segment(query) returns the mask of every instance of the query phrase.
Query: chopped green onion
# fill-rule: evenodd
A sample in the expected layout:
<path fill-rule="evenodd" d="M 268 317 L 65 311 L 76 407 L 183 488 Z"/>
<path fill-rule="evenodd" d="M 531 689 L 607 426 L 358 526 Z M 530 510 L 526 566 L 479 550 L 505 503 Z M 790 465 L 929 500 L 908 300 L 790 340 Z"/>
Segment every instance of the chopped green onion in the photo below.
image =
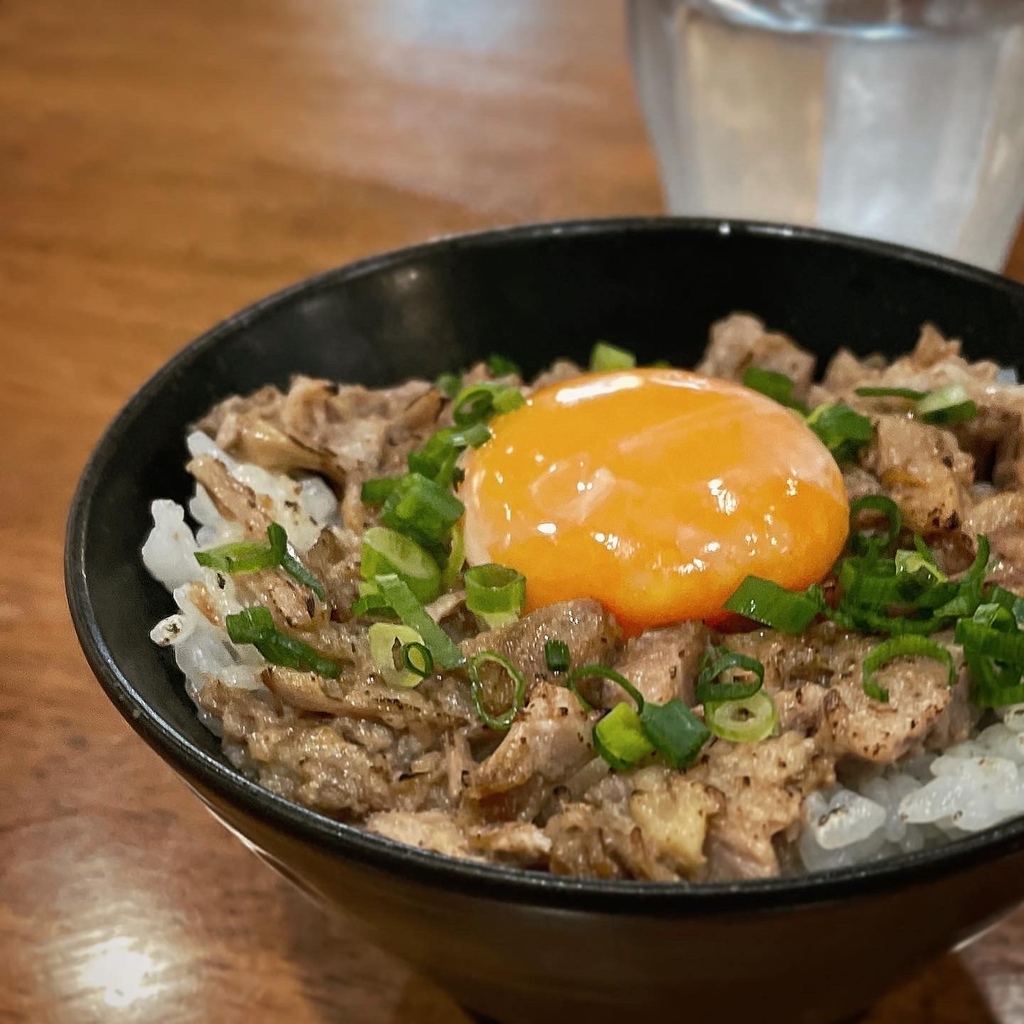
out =
<path fill-rule="evenodd" d="M 444 373 L 436 378 L 435 385 L 447 398 L 452 399 L 461 390 L 462 384 L 462 378 L 459 374 L 448 372 L 450 373 Z"/>
<path fill-rule="evenodd" d="M 851 503 L 849 513 L 851 527 L 850 540 L 850 547 L 857 553 L 875 550 L 888 550 L 897 542 L 902 524 L 902 512 L 893 500 L 883 495 L 866 495 Z M 859 515 L 864 512 L 877 512 L 886 517 L 888 524 L 887 531 L 881 544 L 877 544 L 877 538 L 869 536 L 855 530 L 854 524 Z"/>
<path fill-rule="evenodd" d="M 975 418 L 978 414 L 977 406 L 969 397 L 964 387 L 958 383 L 930 392 L 918 402 L 916 410 L 921 419 L 928 423 L 939 425 L 948 425 L 967 421 Z"/>
<path fill-rule="evenodd" d="M 1017 664 L 1024 666 L 1024 633 L 1016 629 L 1012 632 L 968 618 L 963 618 L 958 621 L 955 632 L 955 640 L 966 648 L 969 647 L 977 653 L 994 658 L 998 661 Z M 981 605 L 979 611 L 986 607 Z"/>
<path fill-rule="evenodd" d="M 804 404 L 795 399 L 793 395 L 794 382 L 788 375 L 754 366 L 750 366 L 745 371 L 742 378 L 743 385 L 772 399 L 783 406 L 796 409 L 806 414 L 808 410 Z"/>
<path fill-rule="evenodd" d="M 396 575 L 386 574 L 374 578 L 381 593 L 401 621 L 419 634 L 421 639 L 432 655 L 435 663 L 445 669 L 453 669 L 465 663 L 465 657 L 447 634 L 430 616 L 405 582 Z"/>
<path fill-rule="evenodd" d="M 375 582 L 371 581 L 361 581 L 358 587 L 358 597 L 353 603 L 351 609 L 352 615 L 357 617 L 376 614 L 393 615 L 393 610 Z"/>
<path fill-rule="evenodd" d="M 874 674 L 890 661 L 898 657 L 925 657 L 939 662 L 948 668 L 948 683 L 951 687 L 956 681 L 955 667 L 950 652 L 936 643 L 922 636 L 901 635 L 880 643 L 862 662 L 862 686 L 866 695 L 885 704 L 889 699 L 889 692 L 878 683 Z"/>
<path fill-rule="evenodd" d="M 293 579 L 312 590 L 321 601 L 326 601 L 327 595 L 322 583 L 303 563 L 292 555 L 287 552 L 282 559 L 281 566 Z"/>
<path fill-rule="evenodd" d="M 396 688 L 409 689 L 418 685 L 425 676 L 432 674 L 433 668 L 432 657 L 429 662 L 429 671 L 421 673 L 410 664 L 404 664 L 404 653 L 408 647 L 414 645 L 425 650 L 420 634 L 414 629 L 405 625 L 378 622 L 371 625 L 368 631 L 371 658 L 375 670 L 388 685 Z"/>
<path fill-rule="evenodd" d="M 468 665 L 468 671 L 471 683 L 471 696 L 478 715 L 491 729 L 506 730 L 510 728 L 518 711 L 525 705 L 526 682 L 523 674 L 506 659 L 494 651 L 484 651 L 471 656 Z M 504 670 L 512 681 L 514 686 L 512 702 L 508 709 L 499 715 L 492 715 L 483 704 L 483 684 L 479 674 L 481 666 L 488 663 L 496 664 Z"/>
<path fill-rule="evenodd" d="M 589 361 L 589 371 L 594 372 L 599 372 L 630 369 L 636 366 L 637 360 L 634 353 L 626 349 L 618 347 L 606 342 L 598 341 L 592 348 Z"/>
<path fill-rule="evenodd" d="M 471 567 L 464 574 L 467 608 L 482 619 L 492 629 L 517 621 L 525 605 L 526 579 L 523 574 L 509 567 L 493 563 Z"/>
<path fill-rule="evenodd" d="M 230 574 L 251 572 L 279 565 L 279 558 L 268 543 L 261 541 L 240 541 L 223 545 L 204 551 L 195 551 L 195 559 L 199 565 Z"/>
<path fill-rule="evenodd" d="M 452 528 L 462 516 L 465 506 L 448 489 L 418 473 L 410 473 L 398 479 L 398 484 L 385 501 L 380 514 L 381 521 L 387 526 L 412 538 L 425 547 L 429 547 L 446 542 Z"/>
<path fill-rule="evenodd" d="M 484 423 L 475 423 L 463 429 L 445 428 L 434 433 L 422 448 L 408 454 L 409 471 L 420 474 L 445 487 L 452 487 L 458 475 L 457 462 L 461 453 L 469 447 L 478 447 L 491 438 L 491 432 Z"/>
<path fill-rule="evenodd" d="M 485 364 L 489 372 L 495 377 L 508 376 L 521 376 L 521 369 L 515 362 L 499 354 L 491 354 L 487 359 Z"/>
<path fill-rule="evenodd" d="M 326 592 L 320 580 L 297 558 L 289 551 L 286 531 L 278 524 L 274 522 L 269 525 L 267 532 L 272 549 L 279 557 L 279 565 L 296 581 L 312 590 L 321 601 L 326 601 Z"/>
<path fill-rule="evenodd" d="M 897 551 L 893 558 L 882 558 L 879 553 L 880 539 L 856 535 L 854 545 L 869 549 L 866 555 L 846 558 L 839 565 L 838 580 L 841 595 L 837 608 L 825 612 L 835 622 L 845 628 L 896 634 L 928 635 L 949 626 L 959 617 L 971 614 L 981 601 L 983 579 L 987 557 L 987 539 L 978 538 L 979 554 L 971 568 L 960 582 L 949 581 L 935 565 L 930 549 L 918 538 L 916 551 Z M 896 522 L 891 522 L 890 538 Z"/>
<path fill-rule="evenodd" d="M 599 664 L 588 664 L 573 670 L 564 681 L 564 685 L 574 693 L 586 712 L 594 709 L 583 696 L 578 687 L 579 680 L 587 678 L 602 678 L 617 683 L 635 701 L 638 711 L 642 712 L 644 707 L 644 699 L 642 695 L 625 676 L 615 670 Z"/>
<path fill-rule="evenodd" d="M 673 698 L 663 705 L 647 702 L 639 715 L 645 736 L 668 763 L 675 768 L 687 768 L 698 755 L 711 734 L 706 724 L 678 698 Z"/>
<path fill-rule="evenodd" d="M 708 727 L 713 734 L 731 742 L 759 743 L 773 734 L 778 723 L 778 713 L 772 696 L 763 690 L 743 699 L 715 702 L 705 706 L 705 714 Z"/>
<path fill-rule="evenodd" d="M 1024 686 L 1021 667 L 1010 664 L 1001 664 L 993 658 L 981 656 L 965 648 L 965 659 L 970 670 L 972 682 L 970 696 L 972 704 L 983 709 L 1003 707 L 1012 704 L 1024 702 Z"/>
<path fill-rule="evenodd" d="M 843 403 L 826 403 L 815 408 L 808 416 L 806 421 L 808 426 L 822 441 L 838 462 L 854 461 L 860 449 L 873 438 L 873 427 L 870 420 Z"/>
<path fill-rule="evenodd" d="M 465 428 L 478 423 L 486 423 L 493 415 L 506 413 L 525 404 L 525 400 L 520 390 L 514 386 L 497 382 L 482 382 L 463 389 L 453 400 L 453 417 L 456 427 Z"/>
<path fill-rule="evenodd" d="M 268 542 L 244 541 L 227 544 L 205 551 L 197 551 L 194 556 L 199 564 L 229 574 L 246 573 L 279 566 L 300 583 L 310 588 L 322 602 L 326 600 L 326 592 L 317 577 L 298 559 L 289 552 L 286 530 L 276 522 L 271 522 L 267 529 Z"/>
<path fill-rule="evenodd" d="M 898 398 L 913 401 L 918 401 L 926 397 L 927 393 L 909 388 L 899 387 L 860 387 L 855 389 L 855 394 L 861 397 L 878 398 Z"/>
<path fill-rule="evenodd" d="M 994 585 L 988 588 L 984 598 L 991 603 L 997 603 L 1012 613 L 1018 626 L 1024 625 L 1024 599 L 1004 588 Z"/>
<path fill-rule="evenodd" d="M 552 639 L 545 642 L 545 660 L 548 670 L 554 673 L 563 673 L 569 670 L 571 662 L 571 655 L 569 647 L 565 642 L 558 639 Z"/>
<path fill-rule="evenodd" d="M 444 487 L 451 488 L 456 483 L 457 463 L 460 452 L 450 441 L 450 437 L 453 432 L 449 429 L 436 432 L 420 450 L 410 452 L 407 458 L 410 471 L 421 475 Z"/>
<path fill-rule="evenodd" d="M 387 527 L 376 526 L 368 529 L 363 533 L 360 575 L 365 580 L 371 580 L 382 574 L 395 574 L 407 584 L 417 599 L 424 604 L 431 603 L 441 592 L 441 572 L 435 560 L 415 541 L 401 533 Z"/>
<path fill-rule="evenodd" d="M 847 609 L 852 607 L 876 610 L 893 605 L 912 605 L 927 583 L 916 575 L 898 574 L 895 561 L 891 560 L 868 561 L 850 558 L 843 561 L 840 566 L 838 580 L 842 593 L 842 602 Z"/>
<path fill-rule="evenodd" d="M 235 643 L 244 643 L 253 644 L 269 632 L 277 632 L 271 612 L 264 606 L 256 605 L 244 609 L 238 613 L 226 616 L 225 625 L 230 639 Z"/>
<path fill-rule="evenodd" d="M 245 643 L 253 645 L 265 659 L 273 664 L 302 671 L 311 671 L 325 677 L 336 678 L 340 675 L 340 668 L 336 663 L 324 657 L 312 647 L 276 629 L 270 610 L 261 605 L 255 605 L 225 617 L 225 625 L 230 639 L 235 643 Z"/>
<path fill-rule="evenodd" d="M 741 700 L 753 695 L 762 687 L 764 676 L 764 666 L 759 660 L 736 652 L 721 648 L 711 648 L 704 656 L 695 691 L 696 700 L 702 704 Z M 741 680 L 732 675 L 719 684 L 714 681 L 734 667 L 755 675 L 755 680 Z"/>
<path fill-rule="evenodd" d="M 1011 610 L 997 602 L 989 602 L 978 606 L 973 615 L 971 620 L 1004 633 L 1016 632 L 1017 627 L 1017 621 Z"/>
<path fill-rule="evenodd" d="M 452 527 L 450 549 L 441 572 L 441 582 L 440 587 L 441 593 L 445 593 L 454 588 L 465 562 L 465 553 L 464 532 L 460 523 Z"/>
<path fill-rule="evenodd" d="M 620 771 L 628 770 L 654 752 L 654 746 L 647 736 L 639 715 L 632 705 L 624 702 L 616 705 L 595 724 L 592 734 L 593 745 L 598 754 L 613 768 Z"/>
<path fill-rule="evenodd" d="M 979 708 L 993 708 L 1024 701 L 1024 686 L 1021 679 L 1024 672 L 1024 635 L 1020 630 L 1014 612 L 1002 603 L 994 602 L 977 607 L 971 619 L 963 618 L 956 623 L 955 641 L 961 644 L 972 679 L 971 700 Z M 1010 593 L 997 588 L 1000 592 L 999 596 Z"/>
<path fill-rule="evenodd" d="M 423 643 L 416 641 L 410 641 L 401 647 L 401 659 L 404 668 L 422 678 L 427 678 L 434 673 L 434 665 L 433 658 L 429 650 Z"/>
<path fill-rule="evenodd" d="M 820 587 L 814 586 L 803 593 L 794 593 L 769 580 L 754 576 L 747 576 L 736 590 L 723 604 L 726 609 L 783 632 L 794 635 L 802 633 L 824 608 L 824 598 Z"/>
<path fill-rule="evenodd" d="M 579 691 L 578 682 L 583 678 L 600 677 L 616 683 L 635 701 L 636 709 L 624 702 L 618 704 L 598 721 L 593 730 L 594 748 L 605 761 L 618 770 L 626 770 L 656 750 L 674 767 L 684 767 L 692 762 L 710 735 L 703 722 L 681 701 L 673 699 L 661 706 L 646 701 L 635 686 L 620 673 L 605 666 L 592 664 L 571 671 L 564 684 L 574 693 L 587 712 L 594 710 Z"/>
<path fill-rule="evenodd" d="M 936 610 L 936 614 L 950 618 L 972 616 L 982 600 L 985 576 L 987 572 L 990 553 L 990 544 L 986 535 L 977 535 L 977 552 L 974 560 L 959 584 L 957 595 L 946 604 Z"/>
<path fill-rule="evenodd" d="M 900 550 L 895 553 L 895 563 L 897 574 L 915 574 L 923 571 L 939 582 L 946 582 L 948 578 L 936 565 L 930 555 L 926 556 L 919 550 L 912 551 Z"/>
<path fill-rule="evenodd" d="M 401 477 L 382 477 L 369 479 L 363 482 L 361 489 L 361 501 L 368 505 L 382 505 L 398 486 Z"/>

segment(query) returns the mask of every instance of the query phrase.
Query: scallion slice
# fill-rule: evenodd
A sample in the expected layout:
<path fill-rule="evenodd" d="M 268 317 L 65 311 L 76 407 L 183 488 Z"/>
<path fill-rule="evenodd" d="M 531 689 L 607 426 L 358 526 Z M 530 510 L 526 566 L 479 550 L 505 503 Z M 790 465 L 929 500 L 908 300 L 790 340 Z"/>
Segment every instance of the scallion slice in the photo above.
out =
<path fill-rule="evenodd" d="M 520 390 L 514 386 L 497 382 L 483 382 L 464 388 L 453 400 L 453 417 L 456 427 L 465 428 L 481 423 L 486 423 L 492 416 L 509 412 L 525 404 L 525 400 Z"/>
<path fill-rule="evenodd" d="M 422 678 L 427 678 L 434 673 L 434 667 L 433 658 L 429 650 L 421 641 L 410 641 L 401 647 L 401 659 L 404 668 Z"/>
<path fill-rule="evenodd" d="M 900 635 L 883 642 L 871 651 L 862 664 L 862 685 L 866 695 L 886 704 L 889 699 L 889 692 L 877 682 L 875 673 L 889 662 L 898 657 L 925 657 L 939 662 L 948 668 L 948 682 L 951 687 L 957 680 L 952 656 L 948 650 L 923 636 L 909 635 Z"/>
<path fill-rule="evenodd" d="M 401 477 L 381 477 L 379 478 L 372 478 L 364 481 L 361 487 L 361 501 L 368 505 L 382 505 L 397 488 Z"/>
<path fill-rule="evenodd" d="M 340 674 L 340 668 L 336 663 L 324 657 L 312 647 L 276 629 L 270 610 L 261 605 L 255 605 L 225 617 L 225 625 L 230 639 L 235 643 L 245 643 L 253 645 L 267 661 L 273 664 L 302 671 L 311 671 L 328 678 L 337 678 Z"/>
<path fill-rule="evenodd" d="M 483 620 L 491 629 L 507 625 L 519 618 L 525 604 L 526 580 L 525 576 L 512 568 L 493 563 L 471 567 L 464 574 L 467 608 Z"/>
<path fill-rule="evenodd" d="M 856 553 L 887 551 L 894 546 L 898 538 L 902 525 L 902 512 L 893 500 L 883 495 L 865 495 L 851 503 L 849 513 L 851 528 L 849 546 Z M 887 519 L 887 530 L 879 544 L 879 538 L 856 530 L 855 525 L 858 518 L 863 512 L 877 512 Z"/>
<path fill-rule="evenodd" d="M 855 388 L 855 394 L 861 397 L 876 398 L 897 398 L 912 401 L 918 401 L 926 397 L 927 393 L 915 389 L 900 387 L 866 387 Z"/>
<path fill-rule="evenodd" d="M 478 447 L 491 438 L 491 432 L 484 423 L 475 423 L 463 429 L 445 428 L 434 433 L 422 448 L 409 453 L 407 461 L 410 471 L 420 474 L 445 487 L 451 487 L 456 482 L 458 457 L 469 447 Z"/>
<path fill-rule="evenodd" d="M 390 615 L 394 613 L 386 598 L 382 594 L 377 584 L 373 580 L 361 581 L 358 587 L 358 596 L 352 605 L 351 612 L 353 616 L 363 616 L 379 614 Z"/>
<path fill-rule="evenodd" d="M 826 403 L 815 408 L 808 416 L 806 421 L 808 426 L 819 438 L 833 455 L 837 462 L 854 461 L 860 449 L 873 438 L 873 427 L 870 420 L 843 403 Z"/>
<path fill-rule="evenodd" d="M 497 377 L 514 375 L 515 376 L 521 376 L 522 372 L 519 366 L 513 361 L 499 354 L 492 354 L 486 359 L 485 364 L 488 370 L 493 376 Z"/>
<path fill-rule="evenodd" d="M 600 372 L 631 369 L 636 366 L 637 360 L 634 353 L 626 349 L 618 347 L 603 341 L 598 341 L 591 350 L 588 369 L 592 372 Z"/>
<path fill-rule="evenodd" d="M 794 381 L 788 376 L 782 373 L 750 365 L 745 371 L 742 378 L 743 385 L 772 399 L 783 406 L 796 409 L 804 414 L 808 413 L 807 406 L 795 399 L 793 395 Z"/>
<path fill-rule="evenodd" d="M 603 678 L 616 683 L 635 701 L 638 711 L 642 713 L 644 706 L 644 697 L 627 678 L 615 670 L 601 664 L 587 664 L 571 671 L 563 684 L 576 695 L 585 711 L 591 712 L 593 708 L 579 690 L 578 684 L 580 680 L 588 678 Z"/>
<path fill-rule="evenodd" d="M 736 590 L 723 604 L 726 609 L 783 632 L 794 635 L 802 633 L 824 608 L 824 599 L 820 587 L 815 586 L 802 593 L 794 593 L 769 580 L 754 576 L 747 576 Z"/>
<path fill-rule="evenodd" d="M 749 743 L 760 742 L 773 734 L 778 723 L 778 713 L 771 695 L 762 690 L 746 698 L 705 704 L 705 713 L 707 725 L 713 734 L 728 741 Z"/>
<path fill-rule="evenodd" d="M 267 542 L 247 540 L 225 544 L 205 551 L 195 551 L 195 559 L 199 565 L 230 574 L 251 572 L 279 565 L 278 557 Z"/>
<path fill-rule="evenodd" d="M 592 734 L 592 742 L 597 753 L 613 768 L 620 771 L 628 770 L 647 757 L 654 753 L 654 746 L 647 736 L 636 708 L 623 701 L 611 709 L 595 724 Z"/>
<path fill-rule="evenodd" d="M 464 505 L 446 488 L 419 473 L 411 473 L 399 478 L 396 487 L 384 502 L 380 515 L 381 523 L 412 538 L 426 548 L 445 543 L 452 528 L 460 519 L 464 511 Z"/>
<path fill-rule="evenodd" d="M 422 547 L 409 537 L 390 528 L 378 526 L 367 529 L 363 535 L 360 574 L 364 580 L 372 580 L 377 576 L 385 574 L 395 574 L 407 584 L 414 595 L 422 604 L 428 604 L 441 593 L 441 572 L 436 562 Z"/>
<path fill-rule="evenodd" d="M 433 662 L 431 658 L 429 672 L 420 673 L 404 663 L 403 653 L 410 645 L 416 645 L 425 649 L 419 633 L 414 629 L 404 624 L 373 623 L 368 630 L 371 657 L 376 673 L 389 685 L 396 688 L 409 689 L 418 685 L 426 675 L 432 674 Z"/>
<path fill-rule="evenodd" d="M 962 618 L 957 623 L 955 631 L 955 641 L 979 654 L 994 658 L 1001 662 L 1024 666 L 1024 632 L 1015 629 L 1009 632 L 996 626 L 977 621 L 973 618 Z M 980 611 L 986 606 L 981 606 Z"/>
<path fill-rule="evenodd" d="M 619 685 L 635 703 L 635 708 L 624 702 L 618 704 L 600 719 L 593 729 L 594 748 L 606 762 L 618 770 L 626 770 L 656 750 L 673 767 L 686 767 L 695 758 L 710 735 L 704 723 L 681 701 L 673 699 L 662 705 L 647 702 L 637 688 L 624 676 L 615 670 L 599 664 L 589 664 L 572 671 L 564 682 L 588 712 L 594 710 L 580 692 L 578 686 L 580 680 L 593 677 L 607 679 Z"/>
<path fill-rule="evenodd" d="M 526 682 L 523 674 L 504 657 L 493 651 L 483 651 L 470 657 L 467 667 L 471 683 L 471 696 L 478 715 L 490 728 L 503 731 L 509 729 L 517 714 L 525 704 Z M 513 683 L 513 693 L 512 702 L 507 710 L 498 715 L 493 715 L 484 705 L 483 683 L 480 677 L 480 668 L 487 663 L 495 664 L 504 670 Z"/>
<path fill-rule="evenodd" d="M 978 413 L 977 405 L 969 397 L 964 387 L 958 383 L 930 392 L 918 401 L 916 410 L 921 419 L 928 423 L 939 425 L 949 425 L 974 419 Z"/>
<path fill-rule="evenodd" d="M 914 575 L 920 572 L 925 572 L 938 582 L 945 582 L 949 579 L 937 566 L 930 554 L 926 556 L 919 550 L 898 550 L 895 555 L 895 563 L 897 575 L 902 574 Z"/>
<path fill-rule="evenodd" d="M 554 673 L 563 673 L 569 670 L 571 662 L 571 654 L 568 645 L 560 639 L 552 639 L 545 642 L 545 660 L 548 670 Z"/>
<path fill-rule="evenodd" d="M 991 603 L 997 603 L 1012 613 L 1018 626 L 1024 625 L 1024 598 L 1000 586 L 992 585 L 985 591 L 985 600 Z"/>
<path fill-rule="evenodd" d="M 644 734 L 667 763 L 676 768 L 687 768 L 695 759 L 711 735 L 709 728 L 689 707 L 676 697 L 662 705 L 646 702 L 639 716 Z"/>
<path fill-rule="evenodd" d="M 455 397 L 462 388 L 462 377 L 456 373 L 449 372 L 444 373 L 436 378 L 435 385 L 447 398 L 451 399 Z"/>
<path fill-rule="evenodd" d="M 228 574 L 247 573 L 269 568 L 281 567 L 298 582 L 312 590 L 321 601 L 326 600 L 326 593 L 319 579 L 298 559 L 289 551 L 286 530 L 276 522 L 271 522 L 267 530 L 268 541 L 244 541 L 227 544 L 205 551 L 197 551 L 194 556 L 199 564 Z"/>
<path fill-rule="evenodd" d="M 404 624 L 416 631 L 430 652 L 436 665 L 444 669 L 453 669 L 465 663 L 465 657 L 444 630 L 433 620 L 405 582 L 392 573 L 375 577 L 374 581 L 390 607 Z"/>
<path fill-rule="evenodd" d="M 703 704 L 744 699 L 756 693 L 763 685 L 764 665 L 755 658 L 722 648 L 711 648 L 704 656 L 695 691 L 696 700 Z M 754 675 L 754 680 L 740 680 L 733 674 L 721 682 L 715 681 L 732 669 L 739 669 Z"/>
<path fill-rule="evenodd" d="M 441 572 L 441 593 L 445 593 L 454 588 L 465 563 L 465 549 L 464 532 L 460 523 L 452 527 L 449 551 Z"/>
<path fill-rule="evenodd" d="M 321 582 L 289 549 L 286 530 L 274 521 L 268 528 L 268 538 L 274 553 L 278 556 L 280 566 L 296 581 L 312 590 L 321 601 L 326 601 L 326 592 Z"/>

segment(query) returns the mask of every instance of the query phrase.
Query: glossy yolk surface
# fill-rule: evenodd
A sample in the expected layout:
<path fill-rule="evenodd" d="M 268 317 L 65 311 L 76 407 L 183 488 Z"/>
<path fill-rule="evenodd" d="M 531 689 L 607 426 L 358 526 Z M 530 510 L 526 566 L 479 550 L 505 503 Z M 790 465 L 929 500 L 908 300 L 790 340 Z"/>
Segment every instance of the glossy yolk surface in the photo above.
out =
<path fill-rule="evenodd" d="M 570 598 L 591 597 L 603 602 L 630 634 L 661 624 L 714 616 L 747 574 L 765 577 L 794 590 L 822 579 L 840 553 L 847 535 L 848 501 L 839 468 L 823 444 L 791 411 L 739 385 L 679 370 L 654 368 L 588 375 L 535 392 L 526 406 L 492 421 L 493 438 L 468 456 L 460 496 L 465 503 L 466 554 L 472 564 L 494 561 L 513 566 L 526 575 L 528 610 Z"/>

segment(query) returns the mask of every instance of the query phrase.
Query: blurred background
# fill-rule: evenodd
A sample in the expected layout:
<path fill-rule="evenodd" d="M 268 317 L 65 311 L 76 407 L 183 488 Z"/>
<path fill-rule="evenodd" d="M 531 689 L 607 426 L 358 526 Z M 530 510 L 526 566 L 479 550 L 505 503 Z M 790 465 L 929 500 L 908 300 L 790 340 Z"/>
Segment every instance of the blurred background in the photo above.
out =
<path fill-rule="evenodd" d="M 62 531 L 74 484 L 100 432 L 136 388 L 191 337 L 251 301 L 317 271 L 369 254 L 440 235 L 531 220 L 661 212 L 664 205 L 657 167 L 633 87 L 622 0 L 237 0 L 122 3 L 117 0 L 4 0 L 0 5 L 0 346 L 3 356 L 0 566 L 0 1017 L 2 1022 L 259 1022 L 381 1024 L 467 1024 L 447 996 L 309 905 L 223 831 L 120 720 L 88 673 L 68 623 L 61 577 Z M 1024 920 L 1018 915 L 959 957 L 950 956 L 891 996 L 869 1018 L 870 1023 L 1024 1021 Z M 1024 246 L 1018 234 L 1006 272 L 1024 280 Z"/>

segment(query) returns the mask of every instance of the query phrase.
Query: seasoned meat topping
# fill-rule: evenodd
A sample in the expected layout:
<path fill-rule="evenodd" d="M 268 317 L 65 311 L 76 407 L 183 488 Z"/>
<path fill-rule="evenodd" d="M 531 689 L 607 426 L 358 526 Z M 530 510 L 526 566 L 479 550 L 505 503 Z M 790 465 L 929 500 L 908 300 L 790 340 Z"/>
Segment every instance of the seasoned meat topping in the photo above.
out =
<path fill-rule="evenodd" d="M 900 650 L 874 670 L 887 701 L 865 691 L 865 662 L 885 636 L 854 629 L 831 611 L 796 635 L 746 622 L 674 622 L 634 631 L 589 596 L 549 604 L 490 628 L 456 566 L 445 565 L 448 548 L 423 542 L 445 583 L 425 594 L 421 612 L 444 632 L 457 657 L 395 680 L 412 655 L 395 631 L 386 665 L 372 649 L 369 625 L 377 579 L 362 579 L 363 534 L 388 519 L 379 502 L 364 501 L 364 483 L 405 473 L 410 455 L 457 422 L 449 392 L 423 380 L 379 390 L 299 376 L 285 390 L 271 386 L 218 403 L 197 426 L 205 434 L 187 466 L 199 489 L 193 510 L 208 534 L 258 547 L 284 511 L 290 522 L 288 556 L 236 575 L 207 569 L 172 575 L 179 611 L 153 632 L 160 643 L 173 649 L 204 721 L 220 734 L 231 763 L 273 792 L 393 840 L 445 855 L 591 878 L 701 881 L 762 878 L 797 869 L 810 805 L 858 784 L 868 794 L 922 783 L 922 769 L 936 753 L 958 748 L 966 759 L 991 714 L 970 703 L 971 672 L 951 625 L 929 627 L 936 650 Z M 965 360 L 959 343 L 926 324 L 912 352 L 894 361 L 839 351 L 816 384 L 814 356 L 752 316 L 738 313 L 715 324 L 699 372 L 740 382 L 751 367 L 789 377 L 794 404 L 809 408 L 840 403 L 869 420 L 871 439 L 840 465 L 848 498 L 882 497 L 898 507 L 908 554 L 926 552 L 935 578 L 960 580 L 987 536 L 993 554 L 984 580 L 1024 595 L 1024 389 L 1004 384 L 995 364 Z M 774 715 L 762 739 L 745 743 L 715 724 L 713 699 L 702 707 L 696 686 L 712 655 L 739 654 L 764 669 L 761 691 Z M 905 394 L 859 395 L 864 386 L 927 393 L 952 386 L 976 405 L 976 414 L 955 422 L 927 422 Z M 679 768 L 653 740 L 640 705 L 669 711 L 702 736 L 693 758 Z M 510 367 L 475 366 L 461 377 L 462 386 L 533 389 L 570 380 L 582 370 L 562 359 L 528 385 Z M 229 619 L 258 604 L 267 610 L 273 635 L 230 643 Z M 627 764 L 602 749 L 602 727 L 615 719 L 646 743 Z M 823 603 L 836 604 L 840 563 L 821 582 Z M 310 669 L 325 658 L 338 670 L 328 677 Z M 552 644 L 565 650 L 568 664 L 553 668 Z M 584 681 L 569 673 L 583 665 L 599 669 Z M 396 620 L 396 606 L 377 614 L 385 627 Z M 452 460 L 449 483 L 462 472 Z"/>

